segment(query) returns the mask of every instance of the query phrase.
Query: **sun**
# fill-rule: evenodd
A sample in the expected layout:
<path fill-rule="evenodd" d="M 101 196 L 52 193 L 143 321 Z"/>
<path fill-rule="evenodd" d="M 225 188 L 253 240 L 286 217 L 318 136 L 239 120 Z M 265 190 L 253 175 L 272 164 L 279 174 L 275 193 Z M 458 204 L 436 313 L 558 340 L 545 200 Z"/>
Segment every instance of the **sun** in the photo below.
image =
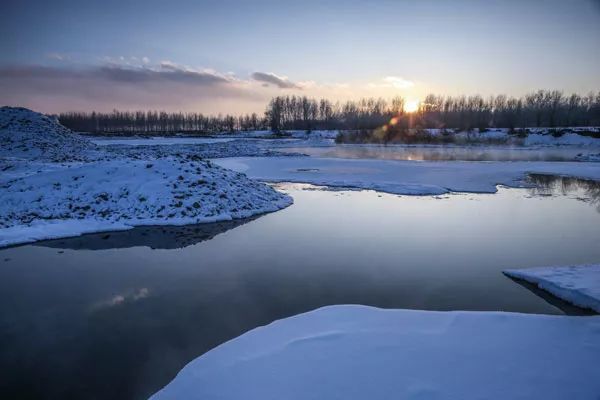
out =
<path fill-rule="evenodd" d="M 409 100 L 411 101 L 407 101 L 404 105 L 404 111 L 408 113 L 412 113 L 417 111 L 419 107 L 419 102 L 416 100 Z"/>

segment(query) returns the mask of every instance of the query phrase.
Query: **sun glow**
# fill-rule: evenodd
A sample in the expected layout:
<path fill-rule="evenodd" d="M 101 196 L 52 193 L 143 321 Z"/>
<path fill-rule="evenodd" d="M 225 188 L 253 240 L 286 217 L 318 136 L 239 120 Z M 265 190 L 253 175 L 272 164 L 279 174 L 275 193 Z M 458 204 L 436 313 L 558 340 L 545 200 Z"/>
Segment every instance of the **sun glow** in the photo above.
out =
<path fill-rule="evenodd" d="M 411 101 L 407 101 L 404 105 L 404 111 L 408 113 L 412 113 L 417 111 L 419 107 L 419 102 L 416 100 L 409 100 Z"/>

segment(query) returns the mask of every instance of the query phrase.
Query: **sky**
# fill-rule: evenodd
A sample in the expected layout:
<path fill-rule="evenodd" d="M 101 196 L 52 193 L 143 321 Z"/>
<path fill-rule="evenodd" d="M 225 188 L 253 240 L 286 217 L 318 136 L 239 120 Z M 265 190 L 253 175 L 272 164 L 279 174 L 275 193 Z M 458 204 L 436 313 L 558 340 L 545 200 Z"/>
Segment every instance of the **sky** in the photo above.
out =
<path fill-rule="evenodd" d="M 123 109 L 157 109 L 211 113 L 262 112 L 270 98 L 277 95 L 303 95 L 341 101 L 363 97 L 403 97 L 409 101 L 422 100 L 428 92 L 445 95 L 500 94 L 519 96 L 536 89 L 556 89 L 583 94 L 600 90 L 600 0 L 513 0 L 327 1 L 259 1 L 141 1 L 3 0 L 0 6 L 0 105 L 26 106 L 44 112 L 81 111 Z"/>

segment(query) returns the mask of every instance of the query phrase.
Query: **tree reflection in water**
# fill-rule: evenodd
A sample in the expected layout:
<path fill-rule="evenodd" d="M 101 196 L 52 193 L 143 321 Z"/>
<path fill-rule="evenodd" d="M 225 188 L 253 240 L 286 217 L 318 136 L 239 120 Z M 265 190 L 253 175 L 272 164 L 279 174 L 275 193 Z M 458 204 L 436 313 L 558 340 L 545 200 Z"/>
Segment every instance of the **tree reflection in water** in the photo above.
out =
<path fill-rule="evenodd" d="M 541 174 L 530 174 L 528 180 L 534 186 L 529 189 L 531 195 L 536 196 L 569 196 L 582 201 L 588 202 L 596 206 L 596 210 L 600 213 L 600 181 L 590 180 L 573 177 Z"/>

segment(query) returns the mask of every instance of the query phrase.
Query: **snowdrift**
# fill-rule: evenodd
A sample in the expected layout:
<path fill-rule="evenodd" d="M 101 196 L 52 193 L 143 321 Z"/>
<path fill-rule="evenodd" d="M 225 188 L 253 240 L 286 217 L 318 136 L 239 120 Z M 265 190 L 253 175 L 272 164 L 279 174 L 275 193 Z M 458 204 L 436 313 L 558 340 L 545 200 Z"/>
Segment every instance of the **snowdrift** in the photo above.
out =
<path fill-rule="evenodd" d="M 263 400 L 292 399 L 506 399 L 596 399 L 600 390 L 600 375 L 597 365 L 600 355 L 600 317 L 567 317 L 494 312 L 442 312 L 380 309 L 349 305 L 328 307 L 275 322 L 265 327 L 255 329 L 212 350 L 189 363 L 172 382 L 153 396 L 151 400 L 189 399 L 259 399 Z"/>
<path fill-rule="evenodd" d="M 59 124 L 56 119 L 24 108 L 6 107 L 0 107 L 0 157 L 13 157 L 51 161 L 55 162 L 74 161 L 81 161 L 86 159 L 86 152 L 95 149 L 96 145 L 88 140 L 73 133 L 67 128 Z"/>
<path fill-rule="evenodd" d="M 245 175 L 216 166 L 192 151 L 135 151 L 122 148 L 117 151 L 107 151 L 74 134 L 51 118 L 26 109 L 3 107 L 0 113 L 0 190 L 0 246 L 19 244 L 38 240 L 71 236 L 92 232 L 129 229 L 134 226 L 151 225 L 179 225 L 230 220 L 278 210 L 291 204 L 291 198 L 262 183 L 248 179 Z"/>
<path fill-rule="evenodd" d="M 256 214 L 275 211 L 291 204 L 291 198 L 278 192 L 266 185 L 248 179 L 244 175 L 215 166 L 207 161 L 189 162 L 181 159 L 167 158 L 150 162 L 138 160 L 118 160 L 110 162 L 99 162 L 15 179 L 0 183 L 3 191 L 0 218 L 0 246 L 103 230 L 118 230 L 141 225 L 177 225 L 245 218 Z"/>

